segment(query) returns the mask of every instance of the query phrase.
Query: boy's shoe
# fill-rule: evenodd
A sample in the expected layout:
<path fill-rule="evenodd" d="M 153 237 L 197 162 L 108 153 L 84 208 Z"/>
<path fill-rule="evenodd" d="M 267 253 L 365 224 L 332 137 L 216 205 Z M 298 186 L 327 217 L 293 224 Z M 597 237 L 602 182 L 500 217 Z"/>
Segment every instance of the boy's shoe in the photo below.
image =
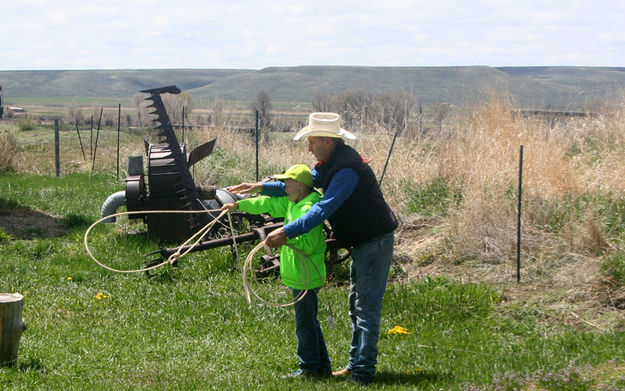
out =
<path fill-rule="evenodd" d="M 281 376 L 282 379 L 286 379 L 302 377 L 308 377 L 312 375 L 305 372 L 301 369 L 296 370 L 296 371 L 286 375 Z"/>
<path fill-rule="evenodd" d="M 338 377 L 342 377 L 350 375 L 351 371 L 349 369 L 345 368 L 343 369 L 338 371 L 332 372 L 332 376 Z"/>
<path fill-rule="evenodd" d="M 280 377 L 283 379 L 300 378 L 319 377 L 321 378 L 330 376 L 330 372 L 323 372 L 319 373 L 313 372 L 306 372 L 301 369 L 299 369 L 294 372 Z"/>

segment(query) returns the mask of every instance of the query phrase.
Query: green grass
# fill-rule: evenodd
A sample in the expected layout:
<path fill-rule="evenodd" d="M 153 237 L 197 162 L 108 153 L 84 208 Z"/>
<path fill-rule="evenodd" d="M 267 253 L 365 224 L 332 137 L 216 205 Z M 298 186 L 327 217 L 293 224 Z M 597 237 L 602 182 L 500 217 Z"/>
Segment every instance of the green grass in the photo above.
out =
<path fill-rule="evenodd" d="M 618 250 L 606 256 L 604 260 L 601 267 L 604 274 L 613 278 L 617 282 L 621 285 L 625 285 L 625 251 L 622 249 L 616 249 Z"/>
<path fill-rule="evenodd" d="M 437 178 L 421 186 L 410 182 L 403 184 L 402 188 L 406 198 L 406 203 L 404 209 L 405 213 L 416 214 L 427 217 L 446 216 L 451 202 L 459 202 L 461 198 L 460 194 L 453 194 L 447 182 L 444 178 Z"/>
<path fill-rule="evenodd" d="M 559 232 L 567 222 L 571 220 L 576 221 L 584 220 L 585 216 L 590 212 L 601 222 L 604 232 L 612 239 L 620 242 L 625 235 L 625 198 L 621 195 L 610 192 L 602 193 L 597 192 L 571 196 L 567 196 L 561 199 L 541 200 L 538 201 L 540 205 L 535 209 L 539 211 L 539 220 L 544 222 L 543 228 L 549 232 Z"/>
<path fill-rule="evenodd" d="M 0 288 L 6 292 L 19 292 L 25 296 L 23 318 L 28 327 L 21 339 L 18 361 L 14 366 L 0 367 L 0 390 L 78 390 L 283 389 L 358 389 L 345 380 L 281 380 L 279 376 L 296 369 L 293 309 L 277 309 L 257 304 L 248 305 L 243 296 L 240 269 L 242 258 L 234 266 L 229 248 L 194 253 L 182 259 L 177 268 L 162 267 L 150 279 L 143 274 L 125 275 L 107 272 L 87 257 L 82 242 L 85 229 L 99 217 L 99 208 L 107 195 L 120 189 L 120 184 L 107 175 L 74 174 L 63 177 L 23 175 L 0 176 L 0 209 L 25 208 L 51 215 L 65 230 L 61 237 L 49 237 L 45 230 L 30 239 L 0 231 Z M 620 368 L 625 364 L 625 332 L 573 328 L 558 321 L 558 313 L 535 306 L 503 304 L 496 289 L 484 284 L 465 284 L 442 277 L 389 284 L 384 307 L 376 388 L 399 390 L 425 390 L 496 389 L 497 384 L 518 385 L 538 384 L 545 389 L 585 389 L 599 386 L 589 369 L 610 365 Z M 141 264 L 141 255 L 160 246 L 146 239 L 141 224 L 97 226 L 89 242 L 96 256 L 106 263 L 129 268 Z M 335 370 L 346 364 L 350 330 L 346 304 L 348 288 L 342 279 L 325 290 L 334 313 L 337 328 L 329 328 L 326 293 L 320 293 L 320 317 Z M 385 332 L 397 325 L 407 328 L 412 334 L 396 335 Z M 571 373 L 567 382 L 557 376 Z M 621 385 L 617 376 L 608 384 Z M 345 272 L 334 274 L 345 279 Z"/>
<path fill-rule="evenodd" d="M 17 120 L 18 128 L 22 131 L 28 131 L 33 130 L 35 129 L 35 125 L 33 119 L 32 121 L 32 117 L 26 116 L 24 116 Z"/>

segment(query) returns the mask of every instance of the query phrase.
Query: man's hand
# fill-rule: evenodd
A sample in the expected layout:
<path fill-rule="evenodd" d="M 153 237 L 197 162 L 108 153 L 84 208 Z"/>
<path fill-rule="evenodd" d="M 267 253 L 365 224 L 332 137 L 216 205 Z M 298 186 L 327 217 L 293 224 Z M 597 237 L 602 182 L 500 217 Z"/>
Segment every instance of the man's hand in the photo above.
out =
<path fill-rule="evenodd" d="M 250 183 L 245 182 L 237 185 L 226 187 L 226 191 L 227 190 L 237 194 L 248 194 L 257 193 L 261 191 L 263 186 L 262 182 Z"/>
<path fill-rule="evenodd" d="M 267 235 L 265 243 L 270 247 L 275 248 L 277 248 L 285 244 L 286 244 L 287 238 L 284 230 L 282 227 L 273 231 Z"/>

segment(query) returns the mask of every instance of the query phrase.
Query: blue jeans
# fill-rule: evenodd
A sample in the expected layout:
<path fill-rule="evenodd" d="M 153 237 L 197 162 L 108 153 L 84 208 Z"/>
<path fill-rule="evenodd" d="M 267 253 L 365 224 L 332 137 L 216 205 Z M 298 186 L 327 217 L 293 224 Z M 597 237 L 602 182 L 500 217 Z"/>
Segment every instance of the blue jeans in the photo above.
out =
<path fill-rule="evenodd" d="M 352 249 L 351 253 L 352 261 L 350 273 L 349 314 L 352 324 L 352 338 L 350 348 L 350 357 L 346 369 L 350 370 L 352 379 L 361 383 L 370 383 L 374 378 L 378 351 L 377 344 L 379 337 L 379 330 L 383 297 L 385 292 L 393 252 L 394 234 L 391 232 L 372 239 Z"/>
<path fill-rule="evenodd" d="M 331 375 L 331 364 L 323 334 L 317 317 L 318 311 L 318 289 L 311 289 L 306 294 L 303 299 L 294 305 L 296 324 L 297 352 L 300 361 L 299 366 L 301 370 L 307 374 L 316 375 Z M 301 290 L 293 289 L 293 297 L 297 296 Z"/>

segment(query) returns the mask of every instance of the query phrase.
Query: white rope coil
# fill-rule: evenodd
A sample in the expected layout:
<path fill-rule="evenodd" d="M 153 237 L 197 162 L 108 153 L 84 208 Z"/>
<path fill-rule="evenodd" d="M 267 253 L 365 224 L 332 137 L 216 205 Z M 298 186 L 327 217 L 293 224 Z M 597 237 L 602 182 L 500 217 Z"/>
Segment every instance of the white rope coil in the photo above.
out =
<path fill-rule="evenodd" d="M 132 273 L 140 273 L 150 271 L 160 267 L 166 264 L 172 264 L 189 253 L 208 233 L 213 226 L 226 214 L 228 214 L 229 220 L 229 224 L 232 234 L 234 249 L 237 254 L 236 242 L 230 213 L 226 210 L 215 209 L 217 210 L 186 211 L 178 210 L 157 210 L 139 211 L 121 212 L 109 215 L 101 218 L 92 224 L 85 233 L 84 238 L 84 245 L 87 253 L 94 262 L 103 268 L 112 272 L 129 274 Z M 104 221 L 110 218 L 125 215 L 141 214 L 184 213 L 204 213 L 220 211 L 221 213 L 179 246 L 177 250 L 161 263 L 144 268 L 131 270 L 122 270 L 113 268 L 99 261 L 92 253 L 88 244 L 88 237 L 93 228 Z M 296 285 L 306 287 L 299 292 L 292 300 L 286 303 L 276 303 L 263 299 L 252 287 L 248 279 L 253 273 L 251 267 L 253 258 L 257 251 L 267 245 L 263 239 L 248 255 L 243 266 L 243 276 L 244 294 L 249 304 L 251 304 L 251 295 L 253 295 L 261 302 L 267 305 L 278 307 L 287 307 L 295 304 L 303 299 L 308 292 L 312 274 L 310 267 L 311 264 L 321 279 L 321 274 L 318 268 L 302 250 L 289 244 L 285 244 L 296 253 L 302 266 L 302 272 Z M 181 253 L 181 249 L 185 246 L 197 237 L 195 242 L 185 251 Z"/>
<path fill-rule="evenodd" d="M 84 238 L 84 245 L 88 255 L 95 263 L 107 270 L 119 273 L 138 273 L 150 271 L 160 267 L 166 264 L 172 264 L 190 252 L 208 233 L 213 226 L 218 222 L 220 218 L 228 212 L 217 209 L 215 210 L 187 211 L 181 210 L 156 210 L 121 212 L 106 216 L 99 219 L 90 226 L 85 233 Z M 221 213 L 205 226 L 199 230 L 182 244 L 178 248 L 168 259 L 156 265 L 144 268 L 132 270 L 121 270 L 113 268 L 104 264 L 94 257 L 88 245 L 88 235 L 95 226 L 112 217 L 125 215 L 142 214 L 185 213 L 206 213 L 212 211 L 220 211 Z M 196 241 L 184 252 L 179 251 L 195 238 L 198 237 Z"/>
<path fill-rule="evenodd" d="M 253 249 L 249 253 L 244 263 L 242 272 L 244 289 L 244 294 L 249 304 L 252 302 L 250 293 L 254 295 L 261 303 L 279 308 L 291 306 L 302 300 L 308 292 L 308 289 L 303 289 L 290 301 L 286 303 L 276 303 L 268 301 L 261 297 L 252 287 L 248 278 L 254 271 L 251 266 L 253 258 L 257 251 L 258 251 L 266 245 L 265 240 L 263 240 Z M 301 263 L 303 271 L 297 284 L 298 286 L 304 279 L 306 283 L 304 286 L 310 286 L 310 268 L 306 259 L 311 259 L 299 249 L 289 244 L 284 244 L 296 252 Z"/>

